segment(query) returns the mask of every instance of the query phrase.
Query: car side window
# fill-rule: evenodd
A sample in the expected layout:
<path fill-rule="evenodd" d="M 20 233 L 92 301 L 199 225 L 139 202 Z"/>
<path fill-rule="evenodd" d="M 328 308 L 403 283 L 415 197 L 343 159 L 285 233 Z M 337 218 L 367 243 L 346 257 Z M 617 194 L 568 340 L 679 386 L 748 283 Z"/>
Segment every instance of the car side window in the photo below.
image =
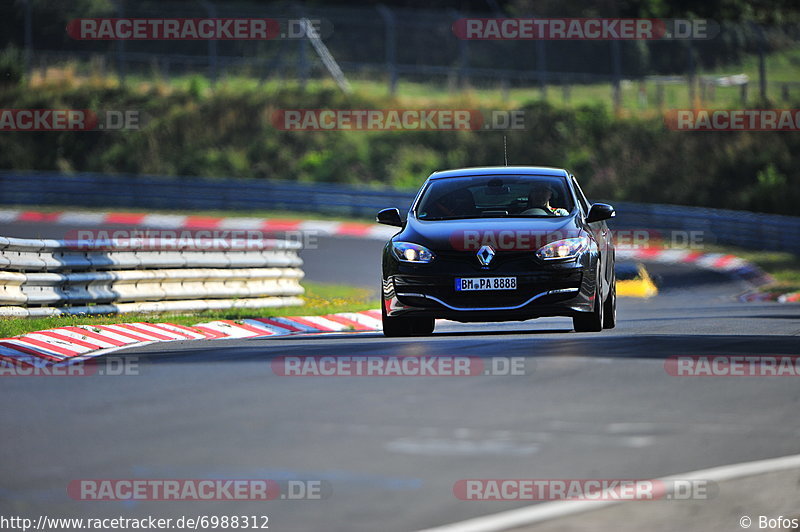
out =
<path fill-rule="evenodd" d="M 590 209 L 590 205 L 578 183 L 574 176 L 572 176 L 572 181 L 574 186 L 577 193 L 579 202 L 583 210 L 584 216 L 588 215 L 589 209 Z"/>

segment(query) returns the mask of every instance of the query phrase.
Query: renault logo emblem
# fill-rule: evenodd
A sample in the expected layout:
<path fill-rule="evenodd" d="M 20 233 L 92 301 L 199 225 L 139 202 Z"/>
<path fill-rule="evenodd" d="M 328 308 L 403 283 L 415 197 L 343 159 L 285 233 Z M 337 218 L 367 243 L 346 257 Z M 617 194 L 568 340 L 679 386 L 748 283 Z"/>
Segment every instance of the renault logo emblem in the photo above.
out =
<path fill-rule="evenodd" d="M 495 250 L 491 246 L 485 245 L 478 250 L 477 255 L 478 259 L 482 266 L 488 267 L 495 255 Z"/>

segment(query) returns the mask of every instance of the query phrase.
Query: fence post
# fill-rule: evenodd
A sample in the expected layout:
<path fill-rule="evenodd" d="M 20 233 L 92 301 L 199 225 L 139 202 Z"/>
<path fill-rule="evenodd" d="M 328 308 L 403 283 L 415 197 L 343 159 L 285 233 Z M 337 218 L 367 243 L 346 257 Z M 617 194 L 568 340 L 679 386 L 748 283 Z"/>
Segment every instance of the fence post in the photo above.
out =
<path fill-rule="evenodd" d="M 542 39 L 536 40 L 537 54 L 537 78 L 539 82 L 541 97 L 542 100 L 546 100 L 547 96 L 547 64 L 546 41 Z"/>
<path fill-rule="evenodd" d="M 695 108 L 696 90 L 695 91 L 696 77 L 696 66 L 693 47 L 691 40 L 687 40 L 687 47 L 688 79 L 688 95 L 690 108 Z"/>
<path fill-rule="evenodd" d="M 120 82 L 124 84 L 126 75 L 125 44 L 125 39 L 117 39 L 115 44 L 116 54 L 117 73 L 120 79 Z M 125 0 L 112 0 L 115 7 L 118 18 L 124 18 L 124 4 Z"/>
<path fill-rule="evenodd" d="M 656 104 L 660 112 L 663 109 L 664 105 L 665 88 L 663 83 L 660 81 L 656 81 Z"/>
<path fill-rule="evenodd" d="M 648 99 L 646 82 L 643 78 L 639 80 L 638 95 L 638 103 L 641 108 L 648 108 Z"/>
<path fill-rule="evenodd" d="M 308 47 L 308 40 L 304 37 L 298 40 L 299 45 L 298 66 L 298 71 L 302 89 L 305 88 L 308 80 L 309 74 Z"/>
<path fill-rule="evenodd" d="M 398 76 L 396 60 L 397 39 L 396 26 L 396 18 L 393 12 L 383 4 L 376 6 L 376 8 L 383 19 L 386 27 L 386 37 L 385 41 L 386 53 L 386 67 L 389 78 L 389 92 L 391 96 L 395 95 L 398 81 Z"/>
<path fill-rule="evenodd" d="M 612 63 L 613 81 L 613 105 L 615 114 L 619 114 L 622 105 L 621 84 L 622 71 L 621 64 L 621 48 L 619 40 L 612 40 L 611 43 Z"/>
<path fill-rule="evenodd" d="M 758 36 L 759 75 L 760 102 L 765 105 L 767 101 L 767 83 L 765 59 L 765 52 L 764 48 L 765 38 L 763 30 L 760 25 L 757 25 L 753 23 L 753 24 L 757 30 Z"/>
<path fill-rule="evenodd" d="M 208 39 L 208 73 L 212 88 L 214 88 L 216 84 L 218 73 L 218 65 L 217 42 L 215 39 Z M 215 5 L 209 0 L 201 0 L 201 3 L 208 13 L 209 18 L 213 19 L 217 19 L 217 11 Z"/>
<path fill-rule="evenodd" d="M 26 78 L 29 84 L 30 83 L 32 63 L 32 50 L 33 46 L 32 25 L 32 0 L 25 0 L 25 18 L 24 27 L 25 49 L 24 57 Z"/>
<path fill-rule="evenodd" d="M 467 46 L 468 42 L 466 39 L 458 39 L 459 47 L 459 52 L 457 76 L 457 86 L 462 89 L 469 85 L 468 62 L 469 64 L 469 51 Z M 455 21 L 461 18 L 460 12 L 450 9 L 449 12 Z"/>
<path fill-rule="evenodd" d="M 297 76 L 300 81 L 301 88 L 305 89 L 309 76 L 310 66 L 308 56 L 308 50 L 309 44 L 307 36 L 305 32 L 308 28 L 304 25 L 304 34 L 302 38 L 297 39 L 298 45 L 297 70 Z M 305 11 L 302 5 L 292 2 L 291 5 L 292 10 L 299 19 L 306 19 Z"/>

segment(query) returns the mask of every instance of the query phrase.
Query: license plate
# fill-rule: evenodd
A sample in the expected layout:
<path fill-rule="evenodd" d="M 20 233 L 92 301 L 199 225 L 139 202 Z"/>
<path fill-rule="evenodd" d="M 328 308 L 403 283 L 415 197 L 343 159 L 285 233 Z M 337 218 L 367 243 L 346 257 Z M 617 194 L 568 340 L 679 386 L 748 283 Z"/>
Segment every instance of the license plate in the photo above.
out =
<path fill-rule="evenodd" d="M 517 277 L 481 277 L 477 278 L 455 278 L 455 291 L 461 291 L 501 290 L 515 290 L 517 287 Z"/>

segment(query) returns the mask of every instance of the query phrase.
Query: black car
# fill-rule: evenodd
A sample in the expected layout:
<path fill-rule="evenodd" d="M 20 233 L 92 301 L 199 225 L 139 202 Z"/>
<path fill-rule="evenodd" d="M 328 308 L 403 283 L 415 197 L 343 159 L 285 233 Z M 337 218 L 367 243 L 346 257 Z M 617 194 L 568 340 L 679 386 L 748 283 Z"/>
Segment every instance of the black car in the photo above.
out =
<path fill-rule="evenodd" d="M 551 316 L 572 317 L 575 331 L 590 332 L 614 327 L 616 318 L 615 251 L 606 221 L 616 214 L 611 206 L 601 203 L 590 205 L 573 175 L 568 170 L 545 167 L 504 167 L 462 168 L 435 173 L 427 179 L 416 196 L 405 221 L 397 208 L 383 209 L 377 216 L 377 222 L 402 228 L 384 247 L 382 263 L 382 309 L 384 334 L 389 337 L 431 334 L 437 317 L 462 322 L 509 321 Z"/>

